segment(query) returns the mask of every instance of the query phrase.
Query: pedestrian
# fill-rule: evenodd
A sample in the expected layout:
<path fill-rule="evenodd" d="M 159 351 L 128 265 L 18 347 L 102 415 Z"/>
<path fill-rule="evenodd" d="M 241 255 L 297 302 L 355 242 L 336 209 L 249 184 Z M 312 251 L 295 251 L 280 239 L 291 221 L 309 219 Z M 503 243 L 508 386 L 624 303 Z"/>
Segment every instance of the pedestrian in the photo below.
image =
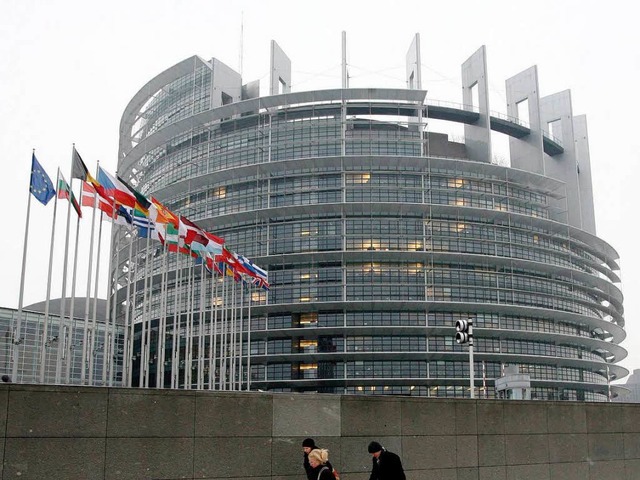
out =
<path fill-rule="evenodd" d="M 308 453 L 308 459 L 311 470 L 307 474 L 308 478 L 312 478 L 315 480 L 334 480 L 334 476 L 332 472 L 333 469 L 328 461 L 328 450 L 326 449 L 315 448 Z"/>
<path fill-rule="evenodd" d="M 317 450 L 323 450 L 316 446 L 315 442 L 313 438 L 305 438 L 302 443 L 303 451 L 303 466 L 305 470 L 308 480 L 317 480 L 317 471 L 315 474 L 310 464 L 309 459 L 309 455 L 312 451 Z M 328 456 L 327 455 L 326 465 L 331 473 L 333 479 L 333 474 L 334 468 L 328 460 Z"/>
<path fill-rule="evenodd" d="M 400 457 L 396 454 L 387 450 L 379 443 L 373 440 L 368 446 L 368 451 L 372 456 L 372 472 L 371 470 L 370 480 L 406 480 L 406 478 Z"/>

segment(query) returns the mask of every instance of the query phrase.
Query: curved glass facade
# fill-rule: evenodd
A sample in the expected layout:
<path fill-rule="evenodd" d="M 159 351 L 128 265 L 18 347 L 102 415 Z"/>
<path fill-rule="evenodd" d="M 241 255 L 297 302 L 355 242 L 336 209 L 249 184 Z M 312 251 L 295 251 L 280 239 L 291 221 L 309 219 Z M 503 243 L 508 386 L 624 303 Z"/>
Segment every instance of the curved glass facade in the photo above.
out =
<path fill-rule="evenodd" d="M 627 354 L 619 345 L 625 334 L 616 252 L 596 236 L 568 224 L 561 204 L 566 187 L 554 178 L 474 160 L 465 147 L 427 129 L 428 101 L 416 101 L 416 90 L 309 92 L 241 100 L 213 102 L 212 63 L 193 57 L 187 70 L 177 65 L 148 83 L 126 110 L 122 124 L 119 171 L 143 192 L 226 240 L 226 244 L 269 271 L 270 291 L 250 290 L 250 308 L 242 314 L 244 327 L 207 320 L 244 300 L 227 298 L 221 311 L 219 291 L 196 271 L 190 275 L 185 261 L 141 239 L 130 246 L 128 231 L 116 233 L 114 261 L 121 323 L 131 323 L 131 384 L 136 385 L 148 367 L 151 387 L 179 361 L 179 387 L 214 388 L 222 359 L 213 340 L 234 331 L 244 339 L 241 364 L 234 373 L 242 383 L 250 374 L 251 388 L 277 391 L 469 397 L 468 351 L 453 340 L 456 319 L 474 319 L 476 396 L 494 398 L 494 379 L 500 376 L 504 364 L 516 364 L 531 377 L 532 398 L 607 401 L 609 379 L 627 374 L 616 362 Z M 183 352 L 173 357 L 169 352 L 177 328 L 182 332 Z M 153 357 L 140 363 L 141 338 L 147 336 Z M 185 373 L 189 368 L 202 370 L 201 384 Z M 164 339 L 158 338 L 158 325 L 165 323 Z M 198 333 L 185 337 L 185 328 Z"/>

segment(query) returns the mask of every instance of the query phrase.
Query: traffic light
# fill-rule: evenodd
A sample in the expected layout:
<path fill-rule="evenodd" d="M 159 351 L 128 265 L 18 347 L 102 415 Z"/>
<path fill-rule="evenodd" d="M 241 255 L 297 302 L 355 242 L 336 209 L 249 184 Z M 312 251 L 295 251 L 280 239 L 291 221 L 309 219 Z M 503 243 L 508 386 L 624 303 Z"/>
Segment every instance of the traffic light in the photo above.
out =
<path fill-rule="evenodd" d="M 466 320 L 456 320 L 456 334 L 455 339 L 458 344 L 462 344 L 469 343 L 469 345 L 473 345 L 473 335 L 472 331 L 473 323 L 472 319 Z"/>

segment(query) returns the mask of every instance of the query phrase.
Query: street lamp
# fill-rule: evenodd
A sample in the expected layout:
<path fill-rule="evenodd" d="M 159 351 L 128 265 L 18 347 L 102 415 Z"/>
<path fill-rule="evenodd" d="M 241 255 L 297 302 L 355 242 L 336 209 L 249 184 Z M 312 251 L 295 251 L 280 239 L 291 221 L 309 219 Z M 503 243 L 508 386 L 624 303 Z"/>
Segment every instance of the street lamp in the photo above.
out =
<path fill-rule="evenodd" d="M 469 347 L 470 382 L 470 394 L 471 398 L 475 398 L 474 385 L 474 372 L 473 349 L 473 322 L 471 318 L 464 320 L 456 320 L 456 332 L 455 339 L 458 344 L 464 344 L 468 343 Z"/>

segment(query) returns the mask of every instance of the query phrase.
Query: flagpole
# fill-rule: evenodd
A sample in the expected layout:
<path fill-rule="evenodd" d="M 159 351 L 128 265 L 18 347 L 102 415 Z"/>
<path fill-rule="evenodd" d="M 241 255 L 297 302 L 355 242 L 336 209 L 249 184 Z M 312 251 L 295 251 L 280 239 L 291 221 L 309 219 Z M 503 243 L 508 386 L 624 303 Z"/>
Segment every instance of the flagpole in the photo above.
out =
<path fill-rule="evenodd" d="M 198 354 L 199 362 L 199 389 L 203 390 L 204 388 L 205 359 L 206 343 L 206 332 L 205 328 L 206 320 L 205 305 L 207 289 L 207 277 L 205 267 L 206 258 L 202 258 L 201 272 L 200 295 L 201 295 L 200 302 L 199 331 L 199 356 Z"/>
<path fill-rule="evenodd" d="M 72 360 L 71 353 L 73 341 L 75 319 L 74 318 L 75 296 L 77 268 L 77 263 L 79 239 L 80 217 L 78 217 L 77 222 L 76 234 L 74 252 L 74 257 L 72 279 L 71 294 L 69 316 L 69 326 L 64 337 L 64 348 L 65 370 L 64 378 L 66 384 L 70 384 L 71 380 L 71 366 Z"/>
<path fill-rule="evenodd" d="M 11 377 L 12 381 L 20 383 L 18 377 L 19 350 L 18 348 L 22 341 L 21 334 L 23 306 L 24 290 L 27 251 L 29 230 L 30 212 L 32 192 L 31 191 L 31 178 L 28 196 L 26 221 L 25 224 L 25 231 L 23 247 L 22 267 L 19 294 L 17 317 L 15 322 L 15 326 L 13 334 L 12 349 L 12 364 Z"/>
<path fill-rule="evenodd" d="M 145 314 L 146 308 L 147 277 L 146 260 L 145 258 L 145 263 L 143 267 L 142 286 L 143 284 L 143 301 L 141 319 L 140 353 L 140 359 L 138 385 L 139 389 L 145 387 L 145 373 L 147 370 L 147 361 L 148 363 L 147 351 L 145 347 L 146 339 L 146 331 L 147 327 Z M 140 243 L 138 235 L 139 232 L 136 227 L 135 231 L 136 235 L 136 264 L 140 254 L 139 245 Z M 138 280 L 136 277 L 136 283 L 137 285 Z M 136 269 L 136 276 L 137 278 L 137 267 Z"/>
<path fill-rule="evenodd" d="M 92 339 L 92 335 L 89 330 L 89 311 L 91 295 L 91 284 L 93 264 L 93 252 L 95 232 L 95 207 L 92 213 L 91 227 L 90 246 L 88 261 L 87 282 L 85 303 L 84 316 L 84 329 L 82 349 L 81 384 L 87 384 L 87 376 L 88 359 L 87 355 L 90 354 L 89 343 Z"/>
<path fill-rule="evenodd" d="M 110 228 L 109 259 L 107 278 L 106 304 L 105 309 L 105 346 L 103 364 L 103 385 L 112 386 L 114 374 L 113 367 L 114 363 L 115 333 L 115 321 L 117 289 L 117 275 L 114 269 L 113 261 L 114 249 L 116 256 L 115 269 L 117 270 L 119 263 L 119 257 L 120 249 L 118 248 L 117 237 L 113 235 L 113 228 Z M 101 210 L 99 222 L 102 226 L 104 216 Z M 113 310 L 111 313 L 111 300 L 113 296 Z"/>
<path fill-rule="evenodd" d="M 97 346 L 98 337 L 99 339 L 97 328 L 97 306 L 99 283 L 100 260 L 102 231 L 102 224 L 100 221 L 98 232 L 98 240 L 96 256 L 96 269 L 94 287 L 93 306 L 91 327 L 92 339 L 90 346 L 89 369 L 89 376 L 90 384 L 94 385 L 94 379 L 95 375 L 94 372 L 95 360 L 98 353 Z M 103 343 L 103 362 L 104 360 L 104 350 L 106 346 Z M 94 209 L 92 221 L 95 221 L 95 211 Z"/>
<path fill-rule="evenodd" d="M 143 383 L 140 385 L 148 389 L 149 385 L 150 367 L 151 363 L 150 350 L 151 328 L 151 309 L 149 303 L 150 292 L 153 287 L 153 277 L 149 275 L 149 262 L 150 237 L 149 224 L 147 227 L 147 232 L 145 249 L 144 282 L 143 311 L 142 313 L 143 325 L 146 329 L 142 339 L 144 348 L 144 356 L 145 360 L 141 374 L 144 373 Z M 138 237 L 138 242 L 141 239 Z M 140 231 L 138 228 L 138 234 Z"/>
<path fill-rule="evenodd" d="M 156 372 L 156 388 L 164 388 L 165 349 L 166 327 L 167 285 L 167 256 L 165 253 L 165 247 L 163 243 L 162 248 L 162 252 L 163 256 L 162 261 L 161 286 L 160 310 L 158 332 L 158 343 L 157 348 L 158 356 L 158 360 Z"/>
<path fill-rule="evenodd" d="M 227 390 L 227 316 L 227 306 L 226 308 L 227 291 L 226 264 L 224 267 L 224 275 L 222 285 L 221 321 L 221 354 L 220 352 L 221 371 L 220 390 Z"/>
<path fill-rule="evenodd" d="M 185 389 L 192 389 L 192 357 L 193 335 L 193 320 L 194 298 L 194 283 L 195 270 L 193 267 L 193 259 L 191 258 L 189 263 L 188 272 L 188 291 L 187 304 L 186 333 L 185 337 L 187 341 L 185 348 Z"/>
<path fill-rule="evenodd" d="M 246 390 L 250 392 L 251 382 L 251 313 L 252 297 L 252 293 L 249 289 L 248 311 L 247 328 L 247 379 Z"/>
<path fill-rule="evenodd" d="M 231 355 L 232 361 L 231 365 L 232 371 L 232 377 L 231 390 L 237 390 L 237 359 L 238 355 L 237 348 L 237 344 L 238 340 L 237 335 L 237 304 L 236 306 L 237 298 L 237 282 L 235 279 L 235 271 L 234 273 L 232 287 L 232 300 L 231 307 L 232 309 L 231 314 L 232 324 L 231 322 L 232 332 Z"/>
<path fill-rule="evenodd" d="M 58 354 L 56 358 L 56 372 L 55 383 L 60 383 L 60 376 L 62 372 L 62 354 L 63 346 L 62 331 L 63 327 L 66 323 L 65 317 L 66 309 L 67 283 L 67 265 L 69 262 L 69 231 L 71 227 L 71 205 L 73 197 L 73 191 L 71 187 L 71 183 L 66 185 L 69 189 L 68 196 L 69 203 L 67 206 L 67 224 L 64 245 L 64 257 L 62 269 L 62 295 L 60 295 L 60 305 L 58 329 Z M 76 238 L 80 229 L 80 214 L 78 214 L 78 224 L 76 230 Z M 71 174 L 73 175 L 73 159 L 72 162 L 72 170 Z M 68 181 L 73 183 L 73 177 Z"/>
<path fill-rule="evenodd" d="M 173 331 L 172 354 L 172 383 L 171 388 L 175 389 L 179 388 L 179 366 L 181 345 L 180 344 L 180 326 L 181 322 L 180 313 L 181 291 L 180 293 L 182 277 L 181 260 L 179 249 L 179 243 L 178 241 L 176 256 L 176 267 L 174 279 L 174 308 Z"/>
<path fill-rule="evenodd" d="M 55 379 L 56 384 L 60 383 L 62 353 L 63 343 L 62 339 L 63 325 L 67 323 L 65 319 L 66 315 L 65 304 L 67 276 L 68 253 L 69 247 L 69 237 L 71 213 L 72 196 L 72 188 L 70 183 L 68 186 L 70 191 L 69 194 L 67 210 L 66 231 L 64 253 L 63 268 L 62 287 L 59 311 L 58 345 L 56 362 Z"/>
<path fill-rule="evenodd" d="M 48 326 L 49 309 L 51 289 L 51 281 L 53 261 L 53 254 L 55 238 L 55 225 L 57 209 L 57 189 L 55 199 L 50 248 L 48 274 L 47 287 L 45 305 L 44 321 L 42 338 L 41 353 L 40 372 L 39 379 L 40 383 L 44 383 L 45 373 L 46 353 Z M 59 168 L 58 167 L 56 186 L 58 186 L 60 174 Z"/>
<path fill-rule="evenodd" d="M 210 368 L 210 390 L 216 390 L 215 386 L 217 366 L 217 318 L 218 310 L 217 306 L 218 300 L 218 276 L 214 266 L 212 270 L 212 279 L 211 312 L 211 322 L 210 345 L 211 345 L 209 362 Z M 212 262 L 215 266 L 215 255 Z"/>
<path fill-rule="evenodd" d="M 138 268 L 137 257 L 138 259 L 138 245 L 134 238 L 133 225 L 129 227 L 129 234 L 131 250 L 135 244 L 135 251 L 130 262 L 130 279 L 129 284 L 133 283 L 133 292 L 131 296 L 128 296 L 131 300 L 129 315 L 129 324 L 130 328 L 129 347 L 130 352 L 129 356 L 130 360 L 129 382 L 129 386 L 133 386 L 133 355 L 135 339 L 135 335 L 136 315 L 135 316 L 137 302 Z M 143 351 L 141 349 L 139 353 L 140 362 L 142 362 Z"/>
<path fill-rule="evenodd" d="M 131 286 L 133 275 L 133 268 L 132 255 L 133 243 L 130 235 L 129 248 L 129 252 L 127 268 L 126 303 L 124 326 L 125 324 L 123 352 L 123 386 L 127 387 L 131 387 L 132 358 L 133 352 L 132 346 L 133 342 L 133 334 L 130 335 L 130 308 L 132 300 L 131 299 Z M 116 227 L 112 222 L 112 228 Z"/>
<path fill-rule="evenodd" d="M 196 390 L 202 390 L 202 379 L 203 371 L 202 358 L 204 346 L 203 341 L 203 306 L 204 298 L 205 278 L 203 273 L 204 269 L 203 263 L 200 264 L 200 289 L 198 325 L 198 345 L 197 368 L 197 373 Z"/>
<path fill-rule="evenodd" d="M 244 334 L 244 295 L 245 285 L 243 280 L 241 278 L 240 303 L 240 316 L 239 339 L 239 365 L 238 386 L 238 390 L 242 391 L 243 375 L 243 356 Z"/>

